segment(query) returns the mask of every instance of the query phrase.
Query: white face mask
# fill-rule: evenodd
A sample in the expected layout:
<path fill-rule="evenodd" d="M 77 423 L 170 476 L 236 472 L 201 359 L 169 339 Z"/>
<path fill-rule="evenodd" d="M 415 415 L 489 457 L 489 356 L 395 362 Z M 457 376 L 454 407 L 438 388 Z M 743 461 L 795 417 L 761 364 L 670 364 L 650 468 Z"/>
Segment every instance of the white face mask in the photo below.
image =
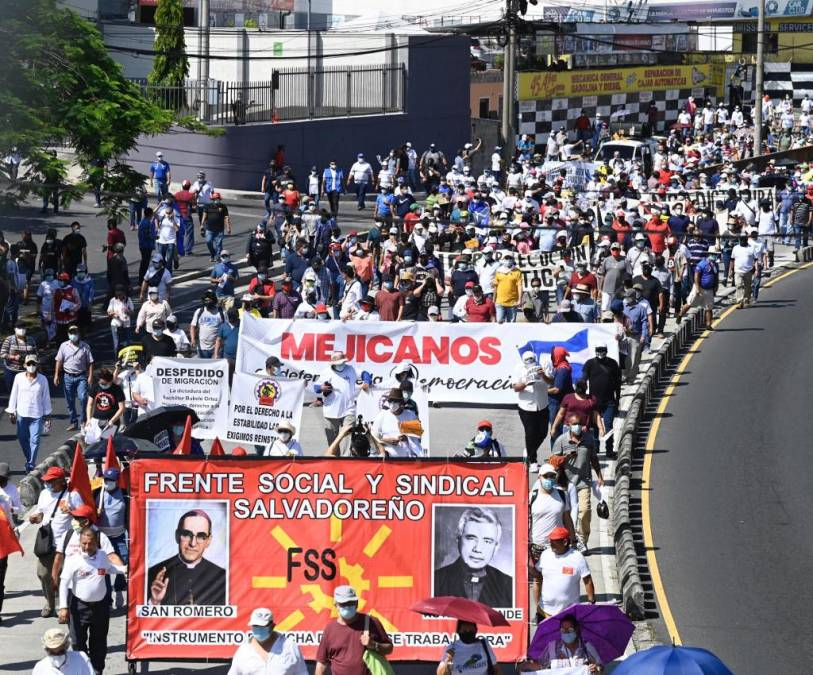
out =
<path fill-rule="evenodd" d="M 281 431 L 283 432 L 279 432 L 279 438 L 283 443 L 287 443 L 289 442 L 291 438 L 291 434 L 290 433 L 286 431 Z"/>
<path fill-rule="evenodd" d="M 37 366 L 35 365 L 28 365 L 27 364 L 26 369 L 27 372 L 32 374 L 37 372 Z"/>
<path fill-rule="evenodd" d="M 26 332 L 27 332 L 25 328 L 16 328 L 15 331 L 15 335 L 18 337 L 22 338 L 26 336 Z"/>
<path fill-rule="evenodd" d="M 106 480 L 104 483 L 106 492 L 111 492 L 115 490 L 116 490 L 118 485 L 116 481 L 112 481 Z"/>

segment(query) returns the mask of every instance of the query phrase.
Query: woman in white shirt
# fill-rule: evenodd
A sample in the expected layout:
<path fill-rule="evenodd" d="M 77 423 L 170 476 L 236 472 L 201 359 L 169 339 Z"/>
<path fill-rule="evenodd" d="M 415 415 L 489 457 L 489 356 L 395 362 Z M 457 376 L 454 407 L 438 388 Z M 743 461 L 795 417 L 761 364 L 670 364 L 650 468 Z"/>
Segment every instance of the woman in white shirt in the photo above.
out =
<path fill-rule="evenodd" d="M 436 675 L 453 675 L 457 673 L 464 673 L 468 675 L 501 675 L 502 671 L 488 642 L 484 637 L 477 638 L 477 625 L 467 621 L 459 620 L 456 629 L 458 639 L 442 649 L 442 659 L 437 668 Z"/>
<path fill-rule="evenodd" d="M 114 290 L 114 297 L 108 302 L 107 313 L 110 318 L 110 323 L 114 349 L 113 351 L 114 355 L 118 355 L 119 347 L 123 344 L 129 344 L 131 336 L 131 318 L 134 313 L 134 306 L 132 300 L 127 296 L 125 287 L 121 285 L 117 285 Z"/>
<path fill-rule="evenodd" d="M 283 421 L 278 424 L 276 431 L 278 436 L 265 452 L 265 456 L 286 457 L 302 457 L 304 453 L 300 443 L 294 437 L 296 430 L 293 424 L 287 421 Z"/>
<path fill-rule="evenodd" d="M 308 671 L 298 646 L 293 640 L 274 630 L 275 626 L 272 611 L 261 607 L 253 610 L 249 622 L 252 634 L 251 640 L 240 645 L 234 656 L 227 675 L 265 675 L 270 672 L 276 675 L 307 675 Z"/>

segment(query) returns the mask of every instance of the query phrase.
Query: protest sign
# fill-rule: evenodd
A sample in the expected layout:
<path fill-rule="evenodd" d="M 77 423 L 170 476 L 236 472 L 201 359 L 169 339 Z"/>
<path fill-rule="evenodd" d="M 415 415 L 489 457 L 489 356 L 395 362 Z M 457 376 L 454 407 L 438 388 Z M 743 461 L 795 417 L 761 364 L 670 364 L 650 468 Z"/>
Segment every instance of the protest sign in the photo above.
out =
<path fill-rule="evenodd" d="M 441 648 L 455 639 L 455 620 L 423 616 L 409 610 L 414 603 L 427 597 L 466 594 L 462 571 L 467 565 L 486 574 L 479 600 L 504 611 L 509 627 L 480 627 L 501 662 L 511 662 L 523 655 L 527 646 L 528 475 L 521 461 L 478 463 L 318 458 L 246 460 L 150 457 L 133 461 L 131 469 L 129 598 L 126 649 L 127 659 L 227 659 L 251 636 L 248 618 L 258 605 L 273 608 L 276 629 L 298 642 L 306 659 L 313 659 L 323 630 L 337 615 L 331 594 L 338 585 L 351 584 L 359 595 L 359 610 L 380 620 L 395 644 L 391 659 L 437 661 Z M 477 548 L 458 541 L 458 528 L 488 543 Z M 199 528 L 210 535 L 193 549 L 188 544 Z M 177 562 L 182 555 L 197 562 L 192 572 Z"/>
<path fill-rule="evenodd" d="M 584 189 L 591 180 L 594 172 L 602 166 L 602 163 L 578 159 L 571 159 L 566 161 L 547 161 L 541 166 L 541 171 L 547 183 L 552 184 L 554 180 L 560 177 L 564 169 L 564 186 L 579 189 Z"/>
<path fill-rule="evenodd" d="M 529 286 L 533 278 L 537 278 L 541 280 L 542 289 L 551 291 L 556 288 L 556 273 L 561 265 L 567 262 L 572 266 L 579 261 L 590 261 L 591 252 L 588 243 L 577 246 L 548 252 L 542 251 L 533 251 L 527 254 L 521 254 L 508 251 L 498 250 L 494 252 L 494 260 L 499 261 L 508 252 L 513 256 L 518 269 L 523 273 L 524 283 Z M 461 254 L 457 252 L 435 252 L 443 264 L 445 269 L 449 274 L 454 268 L 455 260 Z M 474 265 L 481 259 L 483 254 L 478 251 L 473 251 L 470 259 Z"/>
<path fill-rule="evenodd" d="M 532 349 L 540 359 L 547 359 L 553 346 L 563 346 L 570 352 L 574 382 L 580 374 L 583 363 L 593 356 L 596 344 L 607 344 L 611 358 L 618 358 L 615 331 L 611 324 L 558 323 L 549 325 L 538 323 L 474 323 L 339 321 L 260 319 L 245 315 L 241 323 L 237 359 L 237 371 L 253 372 L 264 364 L 268 356 L 274 355 L 282 361 L 281 376 L 304 380 L 310 387 L 328 365 L 332 351 L 343 351 L 359 374 L 365 371 L 371 373 L 373 384 L 385 384 L 393 379 L 392 373 L 396 366 L 410 362 L 415 372 L 414 384 L 427 387 L 430 401 L 447 402 L 487 402 L 495 404 L 515 404 L 517 399 L 511 384 L 511 371 L 521 363 L 520 352 Z"/>
<path fill-rule="evenodd" d="M 240 443 L 249 443 L 262 446 L 271 445 L 277 437 L 276 428 L 280 422 L 287 421 L 294 425 L 296 431 L 295 438 L 299 436 L 304 397 L 305 381 L 235 372 L 233 382 L 225 440 Z"/>
<path fill-rule="evenodd" d="M 364 422 L 371 424 L 380 411 L 387 406 L 386 398 L 390 390 L 387 386 L 375 386 L 366 391 L 361 391 L 357 399 L 357 414 L 361 416 Z M 427 457 L 430 453 L 431 443 L 430 435 L 428 398 L 427 393 L 422 386 L 415 386 L 411 398 L 417 406 L 417 415 L 422 425 L 424 432 L 421 438 L 421 444 Z"/>
<path fill-rule="evenodd" d="M 672 204 L 679 203 L 683 204 L 688 199 L 698 208 L 706 208 L 714 210 L 717 202 L 725 202 L 729 197 L 728 193 L 729 187 L 720 189 L 684 190 L 670 190 L 662 194 L 658 192 L 641 192 L 641 202 L 659 203 L 668 204 L 671 210 Z M 754 187 L 747 189 L 752 199 L 758 202 L 763 199 L 768 199 L 775 204 L 775 187 Z M 740 197 L 745 190 L 736 188 L 735 192 Z"/>
<path fill-rule="evenodd" d="M 200 420 L 193 428 L 193 437 L 198 438 L 212 438 L 223 434 L 228 416 L 229 390 L 229 369 L 227 360 L 193 359 L 154 357 L 146 371 L 153 379 L 154 395 L 154 407 L 178 405 L 187 406 L 196 412 Z"/>

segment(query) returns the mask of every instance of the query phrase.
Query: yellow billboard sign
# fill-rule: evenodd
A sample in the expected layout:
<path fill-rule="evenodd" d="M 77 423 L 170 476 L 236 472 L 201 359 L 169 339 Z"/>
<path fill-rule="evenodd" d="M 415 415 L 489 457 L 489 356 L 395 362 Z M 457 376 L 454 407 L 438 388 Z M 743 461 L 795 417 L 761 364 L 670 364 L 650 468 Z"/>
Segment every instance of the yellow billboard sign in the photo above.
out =
<path fill-rule="evenodd" d="M 720 87 L 722 83 L 722 71 L 714 64 L 702 64 L 685 66 L 648 66 L 595 70 L 576 70 L 561 72 L 524 72 L 518 74 L 518 100 L 532 100 L 660 90 Z"/>

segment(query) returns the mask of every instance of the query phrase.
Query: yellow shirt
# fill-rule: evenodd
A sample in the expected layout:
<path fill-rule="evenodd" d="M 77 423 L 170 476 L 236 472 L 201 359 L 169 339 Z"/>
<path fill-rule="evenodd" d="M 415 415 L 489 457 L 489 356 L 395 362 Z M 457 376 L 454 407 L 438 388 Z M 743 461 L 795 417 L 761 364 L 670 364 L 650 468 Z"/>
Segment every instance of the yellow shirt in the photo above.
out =
<path fill-rule="evenodd" d="M 509 271 L 500 268 L 495 275 L 495 304 L 505 306 L 516 306 L 520 300 L 522 285 L 522 274 L 520 270 L 515 268 Z"/>

